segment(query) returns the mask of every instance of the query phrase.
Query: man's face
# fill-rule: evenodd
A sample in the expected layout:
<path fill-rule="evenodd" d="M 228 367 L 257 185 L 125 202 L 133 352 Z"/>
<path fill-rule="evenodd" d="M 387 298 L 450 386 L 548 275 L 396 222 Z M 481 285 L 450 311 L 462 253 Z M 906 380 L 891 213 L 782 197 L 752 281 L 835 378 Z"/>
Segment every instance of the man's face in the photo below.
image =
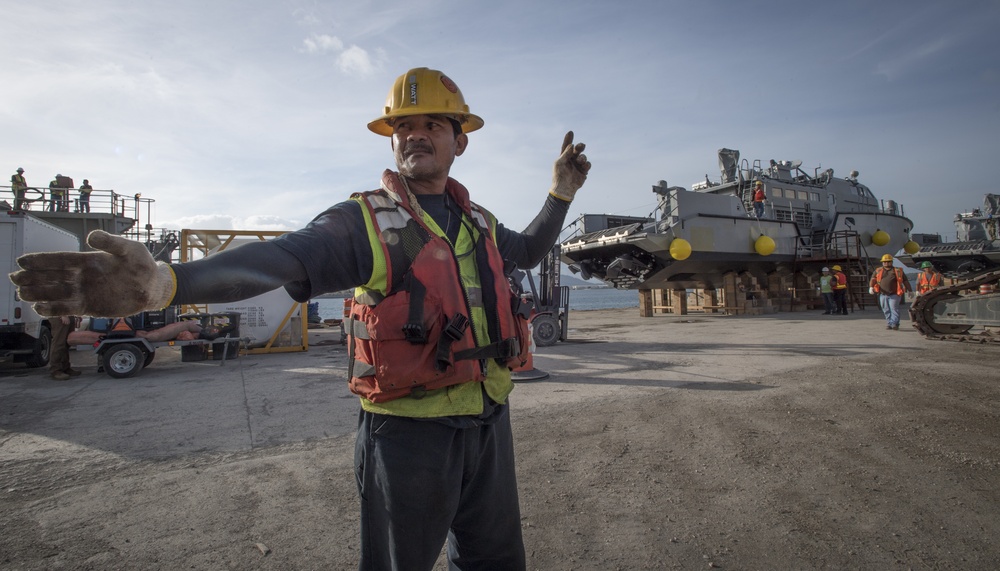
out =
<path fill-rule="evenodd" d="M 890 261 L 883 261 L 882 264 L 884 268 L 888 268 L 892 267 L 893 263 Z"/>
<path fill-rule="evenodd" d="M 467 136 L 463 133 L 456 136 L 451 123 L 446 117 L 437 115 L 415 115 L 394 119 L 392 143 L 396 164 L 400 174 L 414 180 L 428 180 L 448 175 L 455 157 L 463 153 L 467 145 Z"/>

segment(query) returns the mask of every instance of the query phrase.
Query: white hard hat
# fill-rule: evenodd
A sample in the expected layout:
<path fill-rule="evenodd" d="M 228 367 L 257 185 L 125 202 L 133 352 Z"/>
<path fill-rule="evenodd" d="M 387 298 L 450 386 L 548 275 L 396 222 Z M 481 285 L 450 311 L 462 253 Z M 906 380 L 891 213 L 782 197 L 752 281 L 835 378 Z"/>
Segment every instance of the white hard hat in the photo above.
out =
<path fill-rule="evenodd" d="M 823 267 L 822 270 L 823 272 L 827 272 L 830 271 L 828 267 Z"/>

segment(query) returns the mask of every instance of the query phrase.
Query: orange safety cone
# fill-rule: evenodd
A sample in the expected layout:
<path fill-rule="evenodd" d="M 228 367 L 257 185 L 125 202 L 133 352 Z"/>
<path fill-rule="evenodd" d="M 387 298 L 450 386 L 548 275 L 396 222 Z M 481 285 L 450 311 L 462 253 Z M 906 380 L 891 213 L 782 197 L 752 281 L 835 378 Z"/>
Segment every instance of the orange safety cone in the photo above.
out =
<path fill-rule="evenodd" d="M 530 348 L 524 365 L 512 369 L 511 377 L 514 382 L 520 382 L 540 380 L 550 377 L 548 373 L 534 368 L 533 363 L 533 353 L 536 348 L 533 337 L 531 324 L 529 321 L 529 335 L 532 335 Z"/>
<path fill-rule="evenodd" d="M 525 364 L 520 367 L 512 369 L 511 376 L 513 381 L 518 382 L 541 380 L 549 377 L 549 373 L 539 370 L 534 368 L 533 364 L 532 353 L 529 352 Z"/>

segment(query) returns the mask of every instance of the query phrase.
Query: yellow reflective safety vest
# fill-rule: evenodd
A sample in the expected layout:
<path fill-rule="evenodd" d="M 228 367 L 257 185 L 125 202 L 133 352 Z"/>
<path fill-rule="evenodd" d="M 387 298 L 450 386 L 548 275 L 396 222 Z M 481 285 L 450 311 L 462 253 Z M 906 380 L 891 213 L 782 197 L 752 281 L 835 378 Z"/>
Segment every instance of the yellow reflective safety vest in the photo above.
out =
<path fill-rule="evenodd" d="M 356 289 L 345 328 L 348 338 L 350 389 L 361 397 L 363 407 L 370 412 L 415 417 L 433 417 L 478 414 L 483 410 L 482 389 L 496 402 L 503 403 L 513 387 L 509 370 L 526 362 L 530 341 L 527 328 L 528 312 L 508 282 L 503 261 L 495 241 L 496 219 L 469 199 L 468 190 L 450 178 L 445 189 L 462 214 L 462 224 L 454 245 L 432 218 L 413 203 L 397 173 L 385 171 L 381 189 L 351 196 L 361 207 L 373 255 L 373 270 L 369 282 Z"/>

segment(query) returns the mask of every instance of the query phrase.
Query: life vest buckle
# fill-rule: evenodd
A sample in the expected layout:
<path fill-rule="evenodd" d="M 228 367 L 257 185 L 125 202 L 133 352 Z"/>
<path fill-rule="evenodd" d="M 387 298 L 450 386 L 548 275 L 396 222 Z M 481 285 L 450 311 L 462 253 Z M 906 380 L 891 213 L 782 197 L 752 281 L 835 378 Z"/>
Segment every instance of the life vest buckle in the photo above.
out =
<path fill-rule="evenodd" d="M 444 328 L 444 333 L 449 337 L 455 341 L 462 339 L 466 330 L 468 329 L 469 321 L 467 317 L 459 313 L 459 314 L 454 315 Z"/>
<path fill-rule="evenodd" d="M 497 345 L 498 358 L 504 360 L 512 358 L 520 354 L 520 343 L 518 337 L 512 337 L 500 341 Z"/>
<path fill-rule="evenodd" d="M 421 324 L 413 323 L 408 323 L 403 325 L 402 329 L 405 340 L 413 344 L 426 344 L 428 340 L 426 332 L 424 328 Z"/>

